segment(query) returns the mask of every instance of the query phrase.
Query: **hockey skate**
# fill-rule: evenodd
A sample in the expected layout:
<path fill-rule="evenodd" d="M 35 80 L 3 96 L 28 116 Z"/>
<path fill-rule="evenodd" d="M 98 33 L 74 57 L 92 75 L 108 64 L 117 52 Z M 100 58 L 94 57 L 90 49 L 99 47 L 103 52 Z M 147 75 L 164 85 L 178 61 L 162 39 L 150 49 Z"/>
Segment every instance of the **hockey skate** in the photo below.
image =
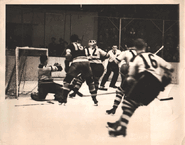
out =
<path fill-rule="evenodd" d="M 69 98 L 72 98 L 76 96 L 76 93 L 72 92 L 74 93 L 69 94 Z"/>
<path fill-rule="evenodd" d="M 117 89 L 118 87 L 114 85 L 110 85 L 109 87 Z"/>
<path fill-rule="evenodd" d="M 115 130 L 117 130 L 117 129 L 120 125 L 119 121 L 117 121 L 113 123 L 109 122 L 107 122 L 107 123 L 108 126 L 106 126 Z"/>
<path fill-rule="evenodd" d="M 103 86 L 101 86 L 97 89 L 107 91 L 108 89 Z"/>
<path fill-rule="evenodd" d="M 77 91 L 76 93 L 74 92 L 70 94 L 69 95 L 70 98 L 72 98 L 76 96 L 76 94 L 80 96 L 81 97 L 83 97 L 83 94 L 81 92 Z"/>
<path fill-rule="evenodd" d="M 96 96 L 92 96 L 92 99 L 94 103 L 94 106 L 98 106 L 98 100 L 97 102 Z"/>
<path fill-rule="evenodd" d="M 126 127 L 122 126 L 120 130 L 113 131 L 111 130 L 109 131 L 109 135 L 113 137 L 116 137 L 122 135 L 124 138 L 126 135 Z"/>
<path fill-rule="evenodd" d="M 64 104 L 64 107 L 67 102 L 67 98 L 62 98 L 57 101 L 61 104 L 60 105 Z"/>
<path fill-rule="evenodd" d="M 98 101 L 97 100 L 93 100 L 94 102 L 94 106 L 98 106 Z"/>
<path fill-rule="evenodd" d="M 115 108 L 113 107 L 112 109 L 108 110 L 106 110 L 106 113 L 109 114 L 115 114 L 117 108 Z"/>

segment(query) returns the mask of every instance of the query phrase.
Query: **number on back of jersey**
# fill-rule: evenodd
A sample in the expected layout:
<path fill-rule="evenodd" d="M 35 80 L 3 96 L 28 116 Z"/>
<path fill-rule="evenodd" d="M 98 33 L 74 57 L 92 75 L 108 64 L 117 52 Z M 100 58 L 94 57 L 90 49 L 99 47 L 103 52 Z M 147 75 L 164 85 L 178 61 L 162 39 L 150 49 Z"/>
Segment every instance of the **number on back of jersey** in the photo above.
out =
<path fill-rule="evenodd" d="M 150 53 L 151 54 L 146 55 L 149 57 L 145 57 L 141 54 L 140 56 L 143 60 L 145 65 L 145 68 L 148 69 L 151 67 L 156 68 L 158 67 L 158 64 L 156 60 L 155 59 L 154 55 Z"/>

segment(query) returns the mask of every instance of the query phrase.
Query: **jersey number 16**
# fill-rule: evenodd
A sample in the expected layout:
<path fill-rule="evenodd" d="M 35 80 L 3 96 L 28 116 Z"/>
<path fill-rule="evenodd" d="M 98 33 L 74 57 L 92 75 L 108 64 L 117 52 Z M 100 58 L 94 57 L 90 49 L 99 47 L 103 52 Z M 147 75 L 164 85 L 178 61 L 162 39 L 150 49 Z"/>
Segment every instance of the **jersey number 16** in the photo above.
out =
<path fill-rule="evenodd" d="M 153 68 L 157 68 L 158 67 L 158 63 L 157 62 L 154 58 L 154 55 L 152 54 L 148 54 L 148 57 Z M 150 68 L 150 66 L 146 60 L 143 55 L 140 55 L 144 62 L 145 66 L 146 69 Z"/>

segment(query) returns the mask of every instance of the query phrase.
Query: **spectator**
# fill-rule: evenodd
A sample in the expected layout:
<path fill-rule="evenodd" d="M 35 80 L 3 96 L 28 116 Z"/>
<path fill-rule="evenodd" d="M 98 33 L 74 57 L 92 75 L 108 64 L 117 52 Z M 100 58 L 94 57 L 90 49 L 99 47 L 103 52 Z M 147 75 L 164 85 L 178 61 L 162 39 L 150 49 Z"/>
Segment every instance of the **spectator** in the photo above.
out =
<path fill-rule="evenodd" d="M 15 49 L 16 47 L 16 40 L 12 38 L 14 37 L 10 36 L 9 37 L 7 40 L 6 45 L 7 49 Z"/>
<path fill-rule="evenodd" d="M 57 45 L 56 56 L 64 56 L 65 54 L 65 49 L 67 44 L 68 46 L 68 44 L 64 39 L 60 38 L 59 40 L 59 44 Z"/>
<path fill-rule="evenodd" d="M 51 38 L 51 42 L 48 46 L 49 54 L 49 56 L 55 56 L 56 55 L 57 45 L 55 41 L 56 41 L 56 38 L 54 37 Z"/>

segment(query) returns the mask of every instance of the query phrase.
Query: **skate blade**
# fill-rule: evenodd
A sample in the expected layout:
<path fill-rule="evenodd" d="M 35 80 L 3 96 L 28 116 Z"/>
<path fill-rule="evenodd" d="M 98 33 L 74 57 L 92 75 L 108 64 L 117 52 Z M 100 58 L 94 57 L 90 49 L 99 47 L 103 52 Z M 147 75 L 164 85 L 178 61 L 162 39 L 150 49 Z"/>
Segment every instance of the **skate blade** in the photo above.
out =
<path fill-rule="evenodd" d="M 66 103 L 59 103 L 59 105 L 67 106 L 66 105 Z"/>
<path fill-rule="evenodd" d="M 111 131 L 109 131 L 109 136 L 112 137 L 120 137 L 118 136 L 122 137 L 120 136 L 124 137 L 127 135 L 121 134 L 115 134 L 115 132 Z"/>
<path fill-rule="evenodd" d="M 107 113 L 104 114 L 114 116 L 116 114 L 110 113 L 105 112 Z"/>
<path fill-rule="evenodd" d="M 51 101 L 47 101 L 47 103 L 53 104 L 55 103 Z"/>
<path fill-rule="evenodd" d="M 109 89 L 105 88 L 98 88 L 98 90 L 102 90 L 107 91 Z"/>

